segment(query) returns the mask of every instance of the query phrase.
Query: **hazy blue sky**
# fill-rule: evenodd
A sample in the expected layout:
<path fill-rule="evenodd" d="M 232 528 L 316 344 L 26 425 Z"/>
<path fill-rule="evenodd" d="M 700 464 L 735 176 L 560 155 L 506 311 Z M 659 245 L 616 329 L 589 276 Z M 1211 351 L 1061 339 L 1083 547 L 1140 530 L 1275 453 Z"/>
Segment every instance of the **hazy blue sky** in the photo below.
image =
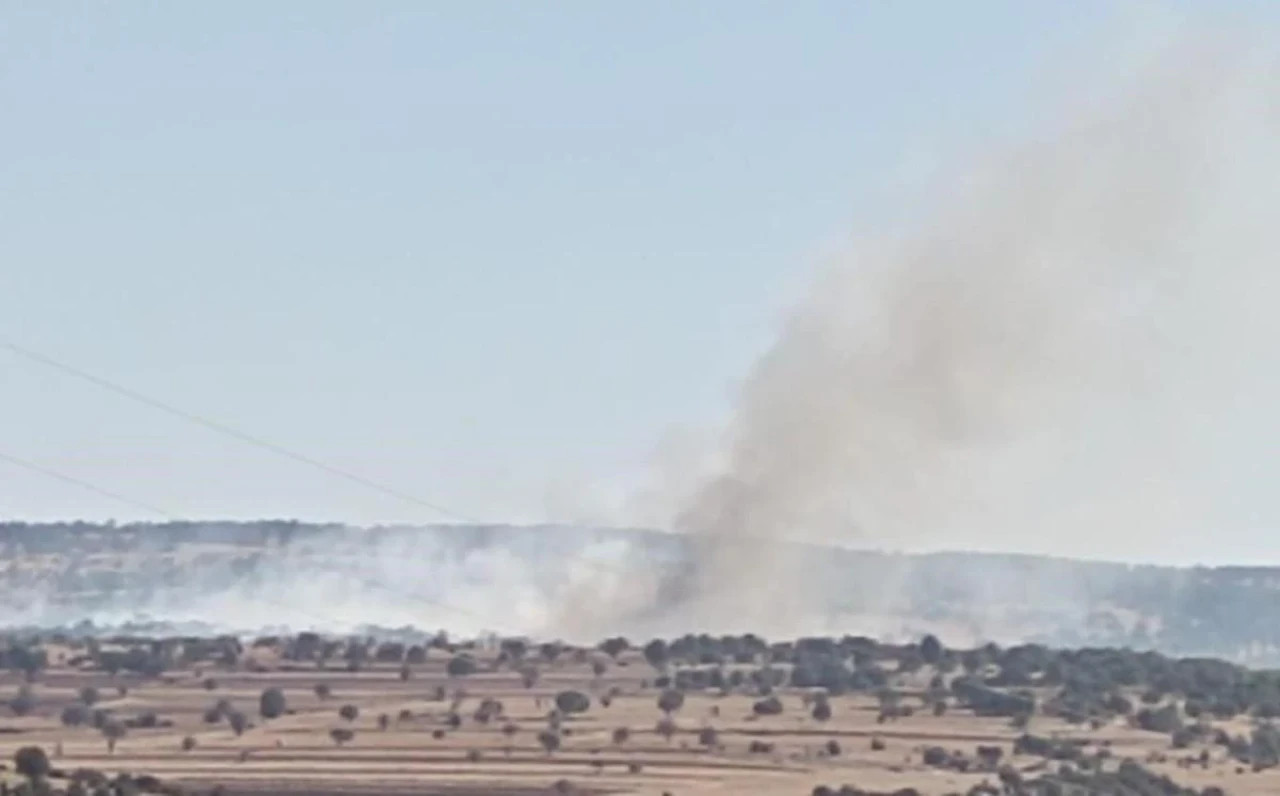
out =
<path fill-rule="evenodd" d="M 0 335 L 140 391 L 474 516 L 530 519 L 545 516 L 547 486 L 629 469 L 672 425 L 706 426 L 725 414 L 735 382 L 769 341 L 781 308 L 853 225 L 874 222 L 897 187 L 926 175 L 939 151 L 1019 122 L 1024 94 L 1045 54 L 1086 41 L 1108 26 L 1114 3 L 729 2 L 690 3 L 0 3 Z M 440 519 L 435 515 L 207 432 L 0 351 L 0 450 L 188 516 L 299 516 L 360 522 Z M 142 516 L 138 511 L 0 463 L 0 516 L 24 518 Z"/>

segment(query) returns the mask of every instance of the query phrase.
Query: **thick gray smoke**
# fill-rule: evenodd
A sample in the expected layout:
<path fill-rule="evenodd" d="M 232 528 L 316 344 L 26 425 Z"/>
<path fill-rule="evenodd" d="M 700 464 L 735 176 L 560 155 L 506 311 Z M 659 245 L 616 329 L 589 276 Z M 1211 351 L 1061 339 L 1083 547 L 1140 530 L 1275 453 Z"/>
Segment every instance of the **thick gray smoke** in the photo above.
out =
<path fill-rule="evenodd" d="M 1280 322 L 1272 314 L 1280 279 L 1280 73 L 1274 51 L 1234 41 L 1179 43 L 1104 98 L 1075 104 L 1021 141 L 1000 143 L 939 183 L 921 205 L 920 224 L 895 234 L 865 235 L 818 283 L 747 380 L 724 438 L 721 469 L 695 490 L 672 524 L 700 541 L 694 566 L 651 592 L 650 614 L 678 619 L 681 627 L 792 632 L 833 585 L 812 582 L 778 541 L 798 538 L 891 549 L 1004 549 L 1092 557 L 1169 560 L 1180 543 L 1211 536 L 1258 541 L 1257 525 L 1279 519 L 1255 473 L 1273 458 Z"/>

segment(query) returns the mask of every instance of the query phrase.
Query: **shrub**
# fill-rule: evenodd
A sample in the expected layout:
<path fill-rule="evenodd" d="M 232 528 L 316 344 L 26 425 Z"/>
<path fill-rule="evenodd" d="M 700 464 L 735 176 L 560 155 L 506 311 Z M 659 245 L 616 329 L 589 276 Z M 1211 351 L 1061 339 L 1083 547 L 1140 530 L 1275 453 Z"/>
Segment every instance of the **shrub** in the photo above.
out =
<path fill-rule="evenodd" d="M 359 710 L 358 707 L 352 704 L 345 704 L 339 709 L 338 714 L 341 718 L 349 722 L 355 721 L 359 714 Z"/>
<path fill-rule="evenodd" d="M 349 742 L 354 739 L 355 735 L 351 729 L 342 727 L 330 729 L 330 736 L 336 746 L 341 746 Z"/>

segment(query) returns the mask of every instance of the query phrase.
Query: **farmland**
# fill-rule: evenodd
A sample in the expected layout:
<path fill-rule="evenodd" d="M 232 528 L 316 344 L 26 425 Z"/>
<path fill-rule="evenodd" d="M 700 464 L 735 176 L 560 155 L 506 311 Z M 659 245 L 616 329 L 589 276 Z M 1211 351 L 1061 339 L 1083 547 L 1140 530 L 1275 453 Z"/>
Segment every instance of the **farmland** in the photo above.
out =
<path fill-rule="evenodd" d="M 424 635 L 419 644 L 302 635 L 252 639 L 14 638 L 5 656 L 3 748 L 13 786 L 27 788 L 12 762 L 20 749 L 43 749 L 53 775 L 40 783 L 91 792 L 124 771 L 142 779 L 125 781 L 122 792 L 521 794 L 568 792 L 636 794 L 831 793 L 1055 793 L 1071 782 L 1124 783 L 1082 793 L 1274 793 L 1280 786 L 1280 734 L 1268 722 L 1280 712 L 1280 678 L 1217 661 L 1172 659 L 1120 650 L 1058 651 L 1036 646 L 949 651 L 933 638 L 895 646 L 857 637 L 769 643 L 754 637 L 688 637 L 639 645 L 614 637 L 591 647 L 495 638 L 464 642 Z"/>

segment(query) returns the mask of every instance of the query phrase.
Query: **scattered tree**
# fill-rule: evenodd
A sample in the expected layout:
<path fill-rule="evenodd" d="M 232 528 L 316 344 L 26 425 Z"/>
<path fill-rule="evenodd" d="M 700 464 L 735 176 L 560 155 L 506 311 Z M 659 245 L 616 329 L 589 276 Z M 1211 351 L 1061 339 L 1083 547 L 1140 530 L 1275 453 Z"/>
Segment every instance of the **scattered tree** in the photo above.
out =
<path fill-rule="evenodd" d="M 287 707 L 286 697 L 280 688 L 272 687 L 263 691 L 260 696 L 260 714 L 263 719 L 269 720 L 277 718 L 285 714 Z"/>
<path fill-rule="evenodd" d="M 14 761 L 15 771 L 32 782 L 34 787 L 36 783 L 43 781 L 50 773 L 51 765 L 48 757 L 43 748 L 36 746 L 26 746 L 18 749 L 14 755 Z"/>

